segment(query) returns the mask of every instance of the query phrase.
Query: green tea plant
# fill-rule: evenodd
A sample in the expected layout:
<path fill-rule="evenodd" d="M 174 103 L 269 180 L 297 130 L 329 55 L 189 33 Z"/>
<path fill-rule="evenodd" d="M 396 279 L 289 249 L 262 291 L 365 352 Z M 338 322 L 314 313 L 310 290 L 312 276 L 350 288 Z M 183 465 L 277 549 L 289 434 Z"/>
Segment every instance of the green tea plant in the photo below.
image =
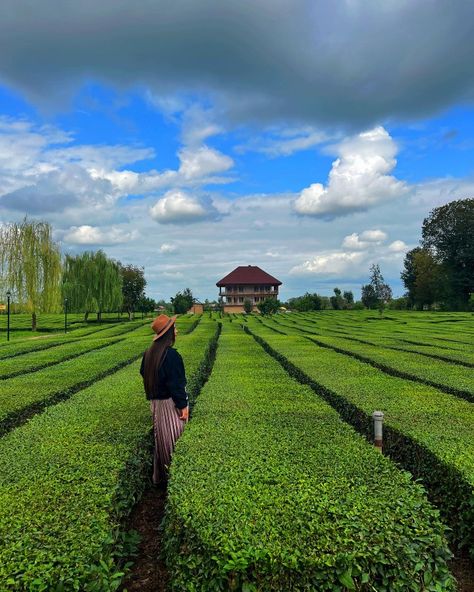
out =
<path fill-rule="evenodd" d="M 172 465 L 165 522 L 165 555 L 171 574 L 171 588 L 176 591 L 209 592 L 225 590 L 254 591 L 377 591 L 384 592 L 454 590 L 454 584 L 445 564 L 450 555 L 437 513 L 427 501 L 422 488 L 341 421 L 337 413 L 310 389 L 297 383 L 234 322 L 225 321 L 212 374 L 200 394 L 194 410 L 193 419 L 178 443 Z"/>

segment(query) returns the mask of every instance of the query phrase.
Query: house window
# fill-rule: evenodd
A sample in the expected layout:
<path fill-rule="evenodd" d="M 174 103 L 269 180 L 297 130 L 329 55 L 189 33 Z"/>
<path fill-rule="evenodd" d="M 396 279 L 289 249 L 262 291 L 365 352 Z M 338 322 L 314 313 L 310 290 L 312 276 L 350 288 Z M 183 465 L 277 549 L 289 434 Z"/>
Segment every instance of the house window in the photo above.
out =
<path fill-rule="evenodd" d="M 243 286 L 239 286 L 238 289 L 239 293 L 242 293 L 244 290 Z"/>
<path fill-rule="evenodd" d="M 239 303 L 243 303 L 243 297 L 239 297 L 238 301 L 239 299 Z"/>
<path fill-rule="evenodd" d="M 270 292 L 270 286 L 266 286 L 265 289 L 266 292 Z"/>

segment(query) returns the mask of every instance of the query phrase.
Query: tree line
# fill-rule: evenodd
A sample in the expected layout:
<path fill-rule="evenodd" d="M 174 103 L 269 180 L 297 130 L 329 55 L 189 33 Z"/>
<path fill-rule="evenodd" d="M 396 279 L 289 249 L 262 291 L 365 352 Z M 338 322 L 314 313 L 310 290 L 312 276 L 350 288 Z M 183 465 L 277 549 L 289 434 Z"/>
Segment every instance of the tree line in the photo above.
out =
<path fill-rule="evenodd" d="M 474 310 L 474 198 L 454 201 L 434 209 L 424 221 L 422 227 L 420 245 L 407 253 L 401 277 L 407 290 L 406 296 L 408 306 L 419 309 L 435 306 L 448 310 Z"/>
<path fill-rule="evenodd" d="M 401 275 L 406 291 L 403 297 L 394 299 L 389 285 L 385 282 L 378 264 L 373 264 L 370 269 L 370 282 L 361 287 L 361 300 L 355 303 L 351 292 L 342 293 L 339 288 L 334 288 L 334 296 L 328 297 L 308 292 L 301 296 L 290 299 L 286 304 L 289 308 L 299 311 L 305 311 L 329 309 L 356 309 L 360 308 L 379 309 L 382 313 L 385 307 L 394 309 L 421 309 L 434 307 L 444 310 L 474 310 L 474 199 L 470 198 L 451 202 L 443 206 L 433 209 L 423 222 L 420 246 L 411 250 L 406 254 Z"/>
<path fill-rule="evenodd" d="M 21 222 L 0 226 L 0 294 L 5 295 L 9 290 L 17 310 L 32 314 L 32 330 L 36 330 L 38 313 L 57 313 L 66 308 L 69 312 L 83 313 L 86 321 L 91 313 L 96 313 L 99 322 L 103 312 L 126 311 L 131 319 L 135 310 L 153 311 L 155 302 L 145 296 L 146 281 L 143 268 L 123 264 L 110 258 L 101 250 L 95 252 L 87 251 L 81 254 L 61 256 L 60 247 L 53 241 L 51 224 L 40 221 L 31 221 L 26 218 Z"/>

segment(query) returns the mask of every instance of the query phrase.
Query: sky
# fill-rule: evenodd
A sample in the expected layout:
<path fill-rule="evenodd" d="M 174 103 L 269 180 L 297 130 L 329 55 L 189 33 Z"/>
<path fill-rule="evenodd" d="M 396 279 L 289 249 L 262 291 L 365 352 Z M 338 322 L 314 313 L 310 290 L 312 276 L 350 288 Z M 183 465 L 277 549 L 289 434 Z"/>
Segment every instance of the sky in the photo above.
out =
<path fill-rule="evenodd" d="M 474 196 L 474 3 L 470 0 L 277 0 L 187 0 L 51 1 L 4 0 L 0 8 L 0 225 L 28 218 L 49 221 L 64 254 L 103 249 L 109 257 L 144 268 L 149 298 L 166 300 L 188 286 L 199 300 L 218 298 L 215 283 L 239 265 L 257 265 L 281 281 L 282 301 L 308 291 L 330 296 L 335 286 L 359 296 L 362 284 L 368 283 L 370 265 L 377 263 L 396 297 L 405 292 L 400 276 L 406 252 L 419 244 L 422 222 L 436 206 Z"/>

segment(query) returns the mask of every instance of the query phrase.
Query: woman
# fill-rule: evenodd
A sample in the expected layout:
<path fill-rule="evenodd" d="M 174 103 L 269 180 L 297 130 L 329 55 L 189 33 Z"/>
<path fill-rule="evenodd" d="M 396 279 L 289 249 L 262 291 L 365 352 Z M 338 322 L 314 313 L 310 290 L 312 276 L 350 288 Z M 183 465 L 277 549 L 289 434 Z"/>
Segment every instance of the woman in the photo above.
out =
<path fill-rule="evenodd" d="M 162 314 L 153 321 L 151 327 L 156 334 L 151 345 L 143 355 L 140 371 L 143 378 L 146 395 L 151 402 L 154 430 L 154 445 L 153 483 L 166 485 L 167 480 L 167 474 L 175 444 L 182 432 L 189 415 L 188 397 L 185 389 L 186 383 L 185 371 L 182 357 L 173 347 L 177 333 L 175 325 L 176 316 L 172 317 Z"/>

